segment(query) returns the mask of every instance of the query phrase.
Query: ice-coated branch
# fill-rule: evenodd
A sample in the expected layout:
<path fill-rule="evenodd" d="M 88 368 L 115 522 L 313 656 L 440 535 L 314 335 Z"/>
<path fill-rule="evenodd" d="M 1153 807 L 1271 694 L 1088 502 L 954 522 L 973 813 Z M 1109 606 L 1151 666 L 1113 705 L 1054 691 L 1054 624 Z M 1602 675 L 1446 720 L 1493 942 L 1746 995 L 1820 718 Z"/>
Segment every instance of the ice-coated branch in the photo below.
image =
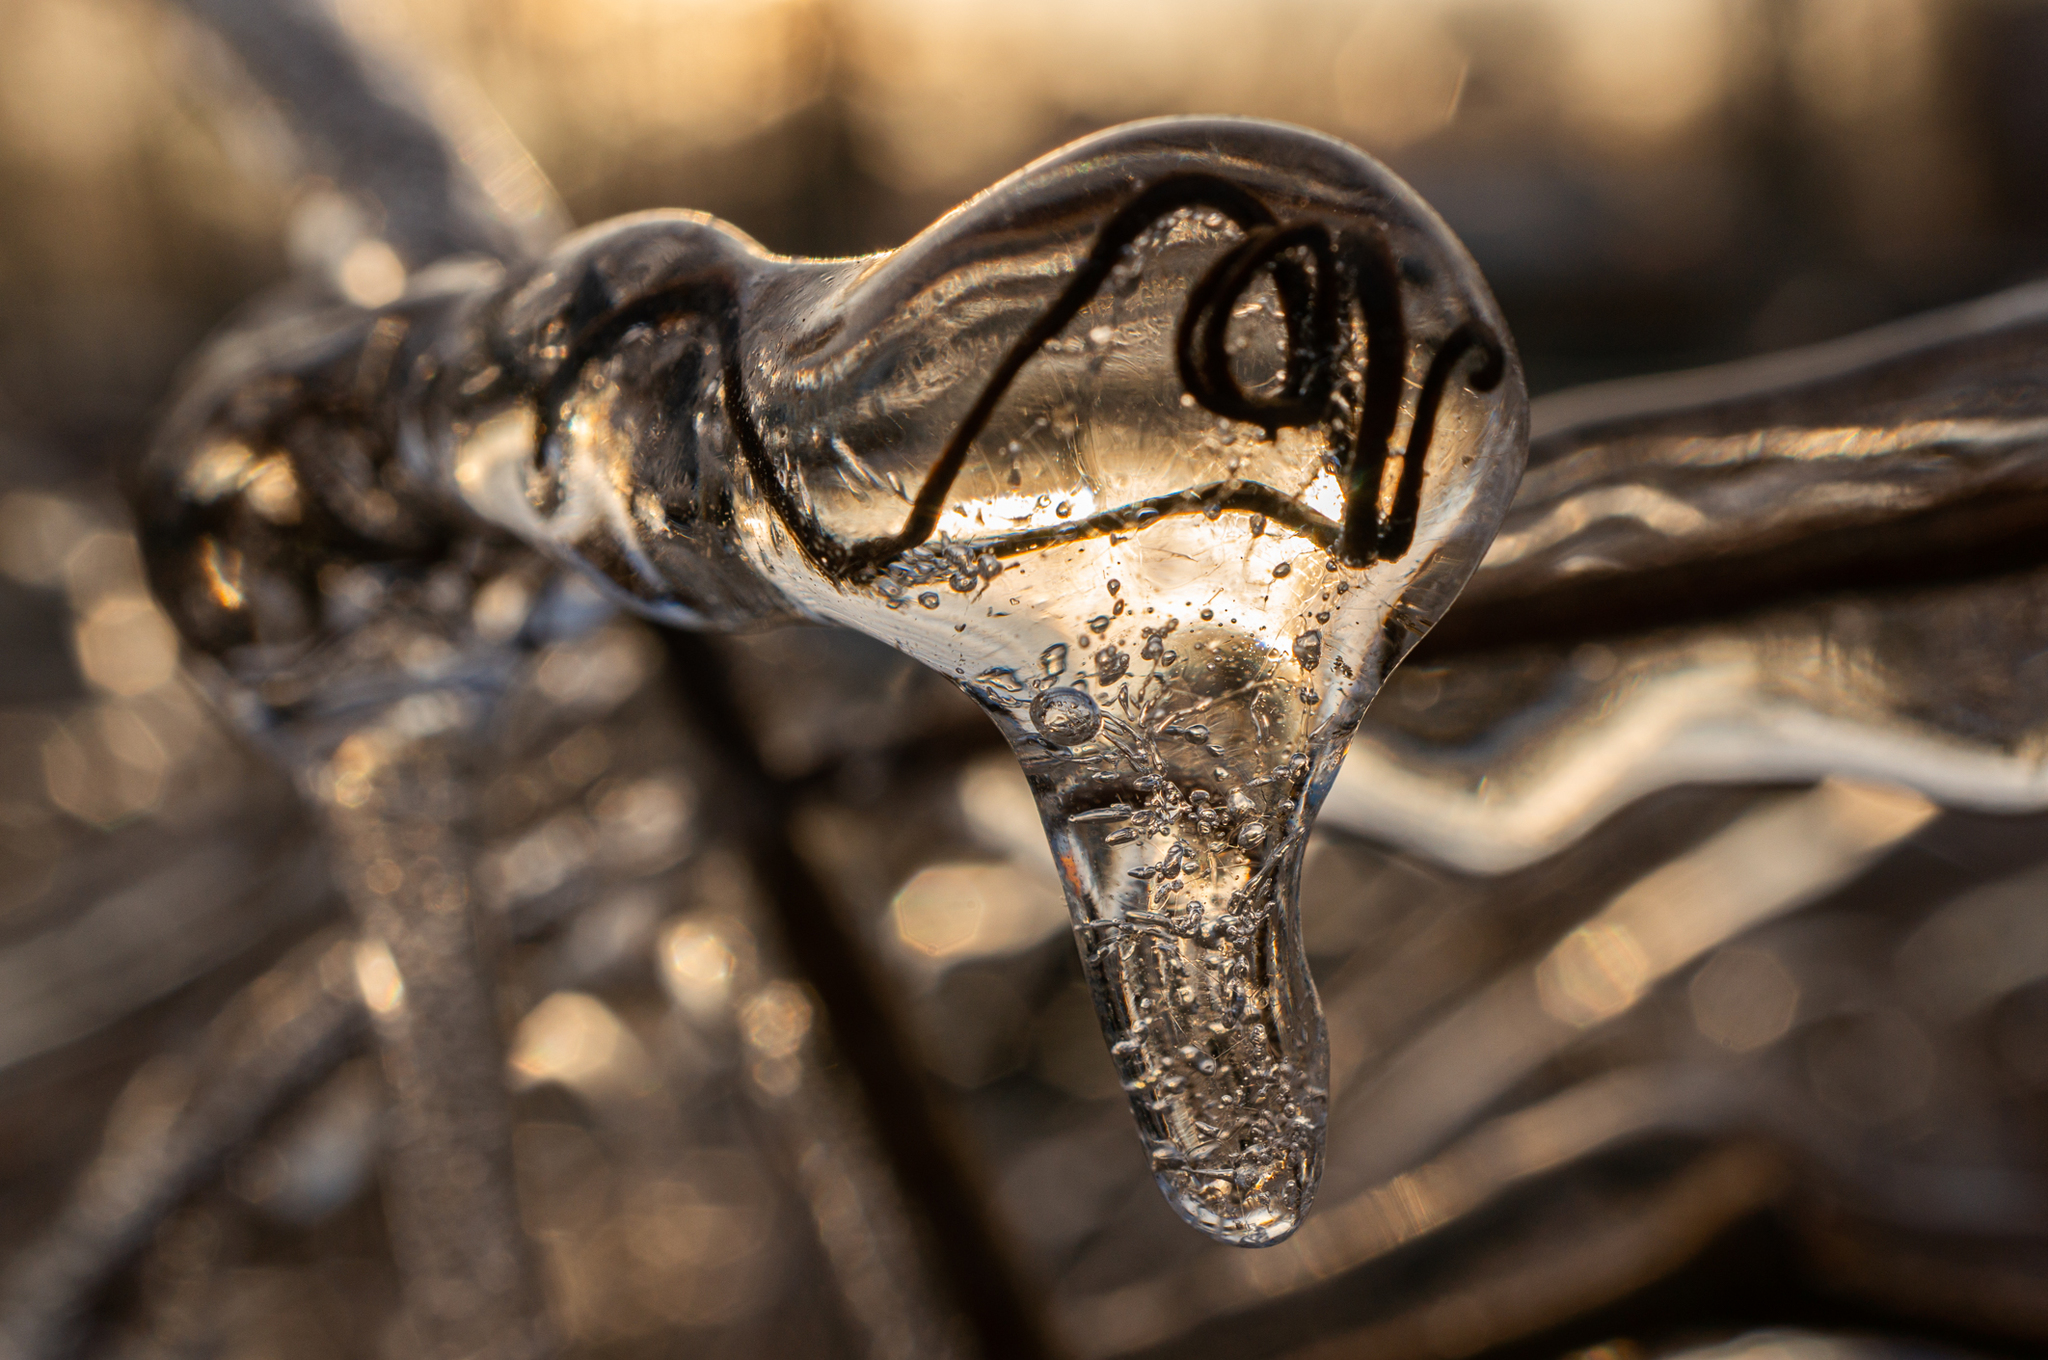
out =
<path fill-rule="evenodd" d="M 177 4 L 219 36 L 283 117 L 310 170 L 364 199 L 364 206 L 381 218 L 377 231 L 411 270 L 457 254 L 512 260 L 535 256 L 568 228 L 567 219 L 550 186 L 527 154 L 476 97 L 457 88 L 452 75 L 427 71 L 374 46 L 348 27 L 327 0 L 176 0 Z"/>
<path fill-rule="evenodd" d="M 517 541 L 593 574 L 623 603 L 672 626 L 725 629 L 806 618 L 875 635 L 960 683 L 1006 734 L 1037 794 L 1107 1035 L 1163 1190 L 1188 1221 L 1232 1243 L 1277 1242 L 1299 1223 L 1320 1172 L 1327 1057 L 1293 901 L 1302 844 L 1352 728 L 1383 678 L 1448 605 L 1486 546 L 1519 473 L 1526 417 L 1518 362 L 1482 279 L 1433 214 L 1386 170 L 1341 142 L 1250 120 L 1168 120 L 1105 132 L 1021 171 L 893 253 L 856 261 L 785 260 L 698 213 L 647 213 L 580 232 L 531 265 L 430 271 L 391 306 L 290 315 L 217 344 L 171 413 L 139 482 L 151 580 L 191 640 L 242 688 L 248 720 L 320 762 L 309 734 L 428 689 L 489 690 L 494 646 L 516 648 L 538 617 L 479 608 Z M 428 617 L 443 658 L 420 668 L 399 620 Z"/>

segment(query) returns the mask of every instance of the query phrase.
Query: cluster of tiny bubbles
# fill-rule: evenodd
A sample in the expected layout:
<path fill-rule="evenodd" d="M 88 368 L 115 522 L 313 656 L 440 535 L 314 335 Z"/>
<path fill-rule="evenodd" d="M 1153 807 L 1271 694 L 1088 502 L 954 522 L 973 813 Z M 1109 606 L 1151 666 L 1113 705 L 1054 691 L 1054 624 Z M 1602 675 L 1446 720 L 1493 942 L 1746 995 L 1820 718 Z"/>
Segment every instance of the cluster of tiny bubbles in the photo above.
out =
<path fill-rule="evenodd" d="M 1004 571 L 1003 563 L 994 553 L 955 542 L 942 535 L 935 541 L 909 550 L 888 565 L 875 579 L 874 586 L 890 609 L 903 609 L 913 587 L 942 582 L 955 594 L 969 595 L 979 591 Z M 918 592 L 914 598 L 921 607 L 935 610 L 943 601 L 936 589 Z"/>
<path fill-rule="evenodd" d="M 1320 1016 L 1295 927 L 1294 870 L 1316 744 L 1316 677 L 1333 656 L 1329 615 L 1308 602 L 1343 577 L 1343 565 L 1303 552 L 1232 587 L 1218 574 L 1170 583 L 1107 537 L 1022 551 L 1002 564 L 1049 605 L 1017 616 L 1016 641 L 1029 638 L 1036 666 L 989 664 L 968 684 L 1008 733 L 1038 800 L 1068 891 L 1077 939 L 1115 1060 L 1162 1190 L 1180 1215 L 1216 1239 L 1252 1246 L 1285 1238 L 1300 1221 L 1320 1172 L 1327 1063 Z M 1231 514 L 1171 519 L 1182 551 L 1222 563 L 1276 532 L 1261 515 Z M 970 545 L 939 542 L 897 563 L 882 598 L 904 598 L 906 583 L 938 582 L 982 559 Z M 1270 599 L 1262 581 L 1286 582 Z"/>

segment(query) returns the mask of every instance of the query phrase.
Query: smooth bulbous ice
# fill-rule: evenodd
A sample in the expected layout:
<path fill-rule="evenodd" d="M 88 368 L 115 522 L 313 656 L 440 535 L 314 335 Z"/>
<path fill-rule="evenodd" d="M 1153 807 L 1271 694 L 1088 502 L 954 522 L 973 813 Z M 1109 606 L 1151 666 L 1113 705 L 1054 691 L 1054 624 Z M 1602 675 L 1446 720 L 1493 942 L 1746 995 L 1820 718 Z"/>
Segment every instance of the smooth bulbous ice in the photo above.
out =
<path fill-rule="evenodd" d="M 376 313 L 347 312 L 279 358 L 199 388 L 157 461 L 156 579 L 191 635 L 283 645 L 320 607 L 302 573 L 304 528 L 286 540 L 209 492 L 205 469 L 221 448 L 286 453 L 308 493 L 352 536 L 431 541 L 431 522 L 484 521 L 597 571 L 631 606 L 681 626 L 736 627 L 797 616 L 860 628 L 953 677 L 1006 733 L 1032 785 L 1062 873 L 1094 999 L 1159 1183 L 1178 1212 L 1220 1240 L 1276 1242 L 1299 1224 L 1320 1173 L 1328 1075 L 1323 1023 L 1301 944 L 1295 889 L 1305 836 L 1358 717 L 1388 671 L 1446 608 L 1482 555 L 1520 474 L 1527 411 L 1513 346 L 1475 267 L 1429 209 L 1379 165 L 1339 142 L 1265 123 L 1183 119 L 1130 126 L 1074 144 L 979 196 L 895 253 L 848 262 L 783 260 L 699 215 L 650 214 L 572 236 L 544 263 L 505 279 L 454 279 Z M 356 392 L 371 351 L 396 379 L 393 399 L 360 411 L 350 438 L 297 439 L 233 394 L 288 375 L 312 394 Z"/>

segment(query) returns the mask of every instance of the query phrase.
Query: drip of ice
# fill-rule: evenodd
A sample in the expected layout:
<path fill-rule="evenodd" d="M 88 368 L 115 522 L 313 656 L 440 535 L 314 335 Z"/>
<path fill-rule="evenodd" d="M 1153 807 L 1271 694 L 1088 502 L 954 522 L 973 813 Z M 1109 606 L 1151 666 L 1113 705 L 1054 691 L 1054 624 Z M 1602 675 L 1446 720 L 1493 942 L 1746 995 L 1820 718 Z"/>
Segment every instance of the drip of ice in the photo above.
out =
<path fill-rule="evenodd" d="M 333 327 L 190 401 L 156 459 L 156 579 L 195 638 L 254 640 L 323 608 L 301 572 L 304 530 L 285 548 L 206 509 L 209 458 L 285 452 L 310 498 L 359 545 L 392 525 L 393 552 L 429 552 L 435 522 L 486 521 L 595 571 L 633 607 L 679 625 L 729 627 L 794 615 L 863 629 L 950 676 L 991 713 L 1024 765 L 1062 872 L 1095 1002 L 1160 1185 L 1177 1212 L 1221 1241 L 1276 1242 L 1300 1223 L 1320 1171 L 1328 1074 L 1323 1023 L 1301 944 L 1295 893 L 1304 839 L 1360 713 L 1392 666 L 1452 600 L 1492 536 L 1520 474 L 1527 419 L 1519 366 L 1484 281 L 1433 213 L 1388 171 L 1348 146 L 1297 130 L 1241 120 L 1174 120 L 1109 131 L 1029 166 L 891 254 L 849 262 L 781 260 L 703 216 L 652 214 L 582 232 L 534 269 L 485 285 L 459 279 Z M 308 407 L 357 412 L 348 437 L 302 435 L 275 417 L 278 369 L 288 367 Z M 385 403 L 359 402 L 371 354 L 393 388 Z"/>

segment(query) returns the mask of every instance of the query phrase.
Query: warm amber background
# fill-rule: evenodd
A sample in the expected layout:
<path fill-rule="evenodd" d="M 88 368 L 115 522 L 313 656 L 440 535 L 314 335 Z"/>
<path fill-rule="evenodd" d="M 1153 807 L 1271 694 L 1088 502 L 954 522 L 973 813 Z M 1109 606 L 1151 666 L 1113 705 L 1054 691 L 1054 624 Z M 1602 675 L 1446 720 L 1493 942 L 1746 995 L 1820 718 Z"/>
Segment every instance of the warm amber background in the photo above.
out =
<path fill-rule="evenodd" d="M 1071 136 L 1127 118 L 1174 112 L 1228 112 L 1288 119 L 1351 139 L 1389 160 L 1444 212 L 1496 283 L 1539 387 L 1795 343 L 1991 287 L 2036 267 L 2048 202 L 2035 169 L 2048 149 L 2048 102 L 2036 73 L 2048 51 L 2048 17 L 2021 0 L 1055 0 L 1007 6 L 902 0 L 349 0 L 351 20 L 475 80 L 585 221 L 653 204 L 701 207 L 731 218 L 773 247 L 794 252 L 856 252 L 895 245 L 950 204 Z M 118 457 L 177 359 L 222 311 L 283 269 L 294 206 L 309 190 L 293 179 L 286 144 L 234 87 L 230 62 L 184 19 L 147 0 L 5 0 L 0 18 L 0 291 L 10 323 L 0 341 L 0 421 L 18 477 Z"/>
<path fill-rule="evenodd" d="M 788 253 L 852 253 L 896 245 L 961 198 L 1071 137 L 1126 118 L 1218 111 L 1288 119 L 1348 138 L 1387 159 L 1440 209 L 1486 269 L 1523 349 L 1534 391 L 1811 341 L 2030 277 L 2047 258 L 2048 8 L 2022 0 L 1060 0 L 1010 6 L 900 0 L 346 0 L 348 21 L 386 50 L 409 54 L 449 99 L 487 101 L 534 153 L 580 222 L 661 204 L 709 209 Z M 133 456 L 177 363 L 226 311 L 322 248 L 334 200 L 296 166 L 290 141 L 221 45 L 175 9 L 145 0 L 0 0 L 0 461 L 0 487 L 58 486 L 111 507 L 111 473 Z M 51 586 L 56 567 L 30 547 L 0 589 L 0 634 L 10 644 L 0 703 L 73 693 L 59 601 L 14 588 Z M 0 528 L 21 540 L 41 513 L 17 503 Z"/>

